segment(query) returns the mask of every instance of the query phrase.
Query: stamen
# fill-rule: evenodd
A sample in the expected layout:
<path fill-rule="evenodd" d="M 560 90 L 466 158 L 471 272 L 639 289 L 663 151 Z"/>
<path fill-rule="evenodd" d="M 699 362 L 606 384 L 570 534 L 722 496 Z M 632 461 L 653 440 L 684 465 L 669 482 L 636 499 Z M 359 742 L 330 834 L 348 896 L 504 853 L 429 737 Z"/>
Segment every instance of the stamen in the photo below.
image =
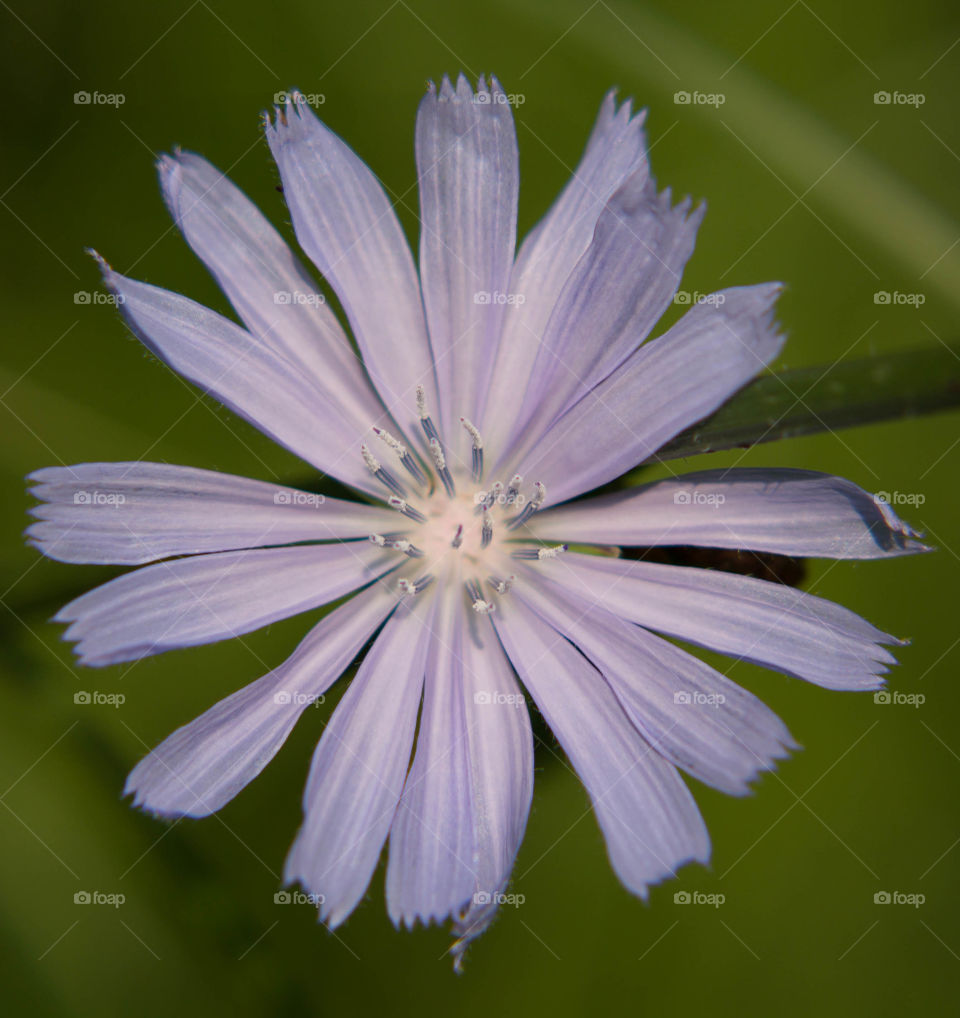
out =
<path fill-rule="evenodd" d="M 404 578 L 398 579 L 398 587 L 403 595 L 415 595 L 421 592 L 432 582 L 433 578 L 432 574 L 425 574 L 414 581 Z"/>
<path fill-rule="evenodd" d="M 463 526 L 461 523 L 457 528 L 455 535 L 451 543 L 451 546 L 456 549 L 461 547 L 463 542 Z"/>
<path fill-rule="evenodd" d="M 511 479 L 507 488 L 507 498 L 509 503 L 515 503 L 519 495 L 523 479 L 521 475 L 515 474 L 512 479 Z"/>
<path fill-rule="evenodd" d="M 525 523 L 532 515 L 540 509 L 544 502 L 546 497 L 546 488 L 540 481 L 534 482 L 534 495 L 530 501 L 525 505 L 521 511 L 508 525 L 508 529 L 513 530 Z"/>
<path fill-rule="evenodd" d="M 419 484 L 426 485 L 428 481 L 415 458 L 411 456 L 406 446 L 385 430 L 374 426 L 372 430 L 397 456 L 401 464 Z"/>
<path fill-rule="evenodd" d="M 520 549 L 512 553 L 512 557 L 516 559 L 533 560 L 537 560 L 541 561 L 556 558 L 560 554 L 567 551 L 569 546 L 565 544 L 550 547 L 530 548 Z"/>
<path fill-rule="evenodd" d="M 489 614 L 495 610 L 495 604 L 484 599 L 479 584 L 475 581 L 471 580 L 466 582 L 465 586 L 471 599 L 473 609 L 479 614 Z"/>
<path fill-rule="evenodd" d="M 480 482 L 483 471 L 483 446 L 481 434 L 476 426 L 465 417 L 461 417 L 460 422 L 469 434 L 472 440 L 472 478 L 474 482 Z"/>
<path fill-rule="evenodd" d="M 481 532 L 481 547 L 486 548 L 491 543 L 493 536 L 493 524 L 492 519 L 488 511 L 484 511 Z"/>
<path fill-rule="evenodd" d="M 393 547 L 412 558 L 416 558 L 423 557 L 424 552 L 415 546 L 407 539 L 401 538 L 393 542 Z"/>
<path fill-rule="evenodd" d="M 429 442 L 435 440 L 439 441 L 439 436 L 427 410 L 425 390 L 422 384 L 416 386 L 416 400 L 418 416 L 420 417 L 421 426 Z"/>
<path fill-rule="evenodd" d="M 511 574 L 504 579 L 494 576 L 490 576 L 488 581 L 497 593 L 501 595 L 508 593 L 516 578 L 514 574 Z"/>
<path fill-rule="evenodd" d="M 427 518 L 423 513 L 408 504 L 404 499 L 392 495 L 388 500 L 390 507 L 395 509 L 408 518 L 416 522 L 421 523 L 425 522 Z"/>
<path fill-rule="evenodd" d="M 375 458 L 366 444 L 361 444 L 361 452 L 365 464 L 370 473 L 384 484 L 397 495 L 403 495 L 406 491 L 393 476 L 383 468 L 379 461 Z"/>
<path fill-rule="evenodd" d="M 369 534 L 369 540 L 380 548 L 383 548 L 387 546 L 387 539 L 383 535 L 377 534 Z"/>
<path fill-rule="evenodd" d="M 449 497 L 454 498 L 456 493 L 452 476 L 447 466 L 443 449 L 441 444 L 438 438 L 434 437 L 429 440 L 430 450 L 438 473 Z"/>

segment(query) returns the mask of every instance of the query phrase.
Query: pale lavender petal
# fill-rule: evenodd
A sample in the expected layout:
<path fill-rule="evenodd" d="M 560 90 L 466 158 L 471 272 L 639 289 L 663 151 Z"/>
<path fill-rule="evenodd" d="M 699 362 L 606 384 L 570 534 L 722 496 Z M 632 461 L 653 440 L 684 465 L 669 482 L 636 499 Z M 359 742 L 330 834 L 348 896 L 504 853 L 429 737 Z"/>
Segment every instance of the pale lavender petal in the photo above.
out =
<path fill-rule="evenodd" d="M 196 468 L 145 462 L 95 463 L 41 469 L 29 475 L 31 494 L 43 502 L 28 511 L 40 521 L 27 528 L 28 541 L 49 557 L 66 562 L 136 565 L 170 556 L 343 538 L 356 538 L 394 529 L 397 515 L 391 510 L 330 498 L 273 484 Z"/>
<path fill-rule="evenodd" d="M 546 486 L 548 503 L 555 504 L 612 480 L 651 456 L 660 446 L 684 428 L 710 414 L 776 356 L 784 342 L 773 324 L 772 309 L 780 288 L 776 283 L 720 291 L 713 303 L 698 304 L 662 336 L 643 345 L 616 370 L 553 424 L 542 437 L 530 436 L 523 442 L 523 451 L 511 457 L 511 466 L 503 471 L 507 477 L 516 469 L 522 476 L 540 479 Z"/>
<path fill-rule="evenodd" d="M 411 927 L 418 921 L 427 923 L 455 915 L 460 942 L 454 947 L 457 954 L 493 919 L 500 893 L 507 884 L 529 811 L 533 776 L 532 736 L 527 709 L 490 622 L 471 613 L 458 597 L 438 606 L 434 640 L 428 660 L 423 708 L 415 757 L 390 835 L 390 856 L 387 874 L 387 905 L 394 923 Z"/>
<path fill-rule="evenodd" d="M 633 173 L 608 202 L 597 224 L 593 240 L 567 281 L 541 340 L 519 427 L 525 438 L 539 436 L 560 414 L 580 400 L 617 367 L 647 338 L 672 301 L 693 246 L 705 206 L 690 214 L 690 200 L 673 207 L 669 189 L 659 195 L 645 168 Z"/>
<path fill-rule="evenodd" d="M 396 557 L 367 541 L 217 553 L 165 561 L 130 572 L 92 590 L 66 605 L 55 617 L 55 621 L 71 623 L 63 638 L 78 643 L 74 649 L 84 665 L 101 666 L 188 646 L 203 644 L 244 634 L 278 620 L 323 605 L 373 581 L 397 564 Z"/>
<path fill-rule="evenodd" d="M 602 676 L 573 646 L 518 599 L 505 596 L 492 617 L 508 655 L 586 787 L 604 834 L 612 866 L 620 879 L 634 893 L 646 898 L 649 886 L 673 875 L 679 866 L 692 861 L 706 862 L 709 856 L 709 837 L 695 802 L 674 766 L 653 749 L 629 720 L 620 702 Z"/>
<path fill-rule="evenodd" d="M 436 407 L 435 373 L 424 319 L 419 282 L 410 250 L 389 199 L 374 174 L 352 150 L 313 114 L 302 95 L 296 91 L 266 126 L 266 137 L 281 174 L 286 199 L 299 243 L 336 292 L 348 318 L 373 383 L 395 420 L 412 435 L 419 431 L 415 412 L 416 385 L 424 384 L 429 402 Z"/>
<path fill-rule="evenodd" d="M 613 90 L 605 98 L 584 153 L 574 173 L 549 211 L 522 243 L 510 280 L 508 294 L 513 300 L 507 306 L 501 343 L 498 347 L 482 427 L 485 441 L 498 455 L 524 409 L 523 400 L 529 384 L 539 342 L 566 281 L 591 242 L 597 221 L 606 202 L 627 176 L 647 166 L 644 127 L 645 111 L 633 117 L 629 100 L 618 107 Z"/>
<path fill-rule="evenodd" d="M 607 680 L 634 725 L 660 754 L 689 774 L 729 795 L 745 795 L 751 790 L 748 784 L 796 746 L 783 722 L 759 700 L 692 655 L 566 590 L 565 586 L 550 581 L 532 569 L 526 569 L 527 582 L 518 581 L 509 596 L 523 599 L 547 622 L 578 647 Z"/>
<path fill-rule="evenodd" d="M 219 283 L 249 331 L 303 368 L 313 385 L 346 417 L 358 434 L 375 424 L 389 427 L 386 413 L 345 334 L 317 288 L 283 239 L 253 203 L 213 165 L 190 152 L 161 157 L 158 168 L 165 200 L 185 238 Z"/>
<path fill-rule="evenodd" d="M 686 545 L 753 550 L 799 556 L 843 559 L 876 558 L 928 550 L 915 539 L 920 535 L 897 517 L 889 505 L 847 480 L 818 472 L 783 468 L 736 468 L 697 472 L 590 499 L 536 515 L 529 527 L 539 538 L 601 544 L 649 546 Z"/>
<path fill-rule="evenodd" d="M 314 755 L 303 801 L 304 820 L 286 861 L 284 878 L 287 883 L 299 882 L 308 893 L 317 896 L 320 918 L 334 928 L 350 914 L 364 894 L 375 869 L 402 792 L 411 755 L 429 645 L 434 638 L 430 629 L 434 604 L 431 589 L 402 603 L 379 635 L 329 721 Z"/>
<path fill-rule="evenodd" d="M 478 422 L 499 341 L 515 247 L 519 177 L 517 144 L 510 105 L 497 80 L 491 79 L 489 89 L 482 77 L 475 94 L 465 77 L 460 75 L 455 89 L 445 76 L 438 91 L 432 83 L 418 110 L 416 144 L 420 200 L 420 272 L 426 318 L 436 367 L 445 444 L 468 463 L 469 438 L 459 424 L 459 415 Z"/>
<path fill-rule="evenodd" d="M 477 879 L 470 907 L 456 919 L 455 931 L 459 939 L 452 949 L 458 962 L 469 943 L 483 932 L 495 916 L 500 896 L 507 886 L 527 822 L 532 796 L 534 776 L 533 739 L 527 705 L 489 619 L 471 616 L 470 635 L 463 642 L 465 694 L 471 764 L 477 861 Z"/>
<path fill-rule="evenodd" d="M 433 624 L 434 635 L 427 657 L 423 705 L 414 760 L 406 780 L 391 830 L 386 886 L 388 912 L 395 925 L 412 928 L 418 920 L 426 924 L 443 919 L 469 902 L 477 882 L 467 714 L 462 648 L 465 637 L 464 599 L 451 592 L 439 600 Z"/>
<path fill-rule="evenodd" d="M 801 678 L 829 689 L 864 690 L 880 688 L 887 666 L 896 661 L 882 645 L 899 643 L 845 607 L 785 585 L 711 569 L 685 567 L 570 553 L 549 566 L 569 591 L 609 610 L 624 619 L 686 641 Z"/>
<path fill-rule="evenodd" d="M 134 795 L 134 805 L 161 816 L 206 816 L 220 809 L 259 774 L 279 750 L 306 707 L 320 703 L 326 691 L 344 671 L 398 601 L 395 592 L 377 583 L 325 616 L 302 641 L 292 656 L 277 668 L 217 703 L 189 724 L 179 728 L 136 765 L 127 780 L 124 793 Z"/>
<path fill-rule="evenodd" d="M 173 368 L 282 445 L 318 468 L 360 489 L 382 496 L 383 492 L 364 465 L 358 447 L 369 431 L 358 432 L 293 361 L 224 317 L 180 295 L 121 276 L 103 263 L 104 281 L 117 297 L 119 308 L 132 331 L 154 353 Z"/>

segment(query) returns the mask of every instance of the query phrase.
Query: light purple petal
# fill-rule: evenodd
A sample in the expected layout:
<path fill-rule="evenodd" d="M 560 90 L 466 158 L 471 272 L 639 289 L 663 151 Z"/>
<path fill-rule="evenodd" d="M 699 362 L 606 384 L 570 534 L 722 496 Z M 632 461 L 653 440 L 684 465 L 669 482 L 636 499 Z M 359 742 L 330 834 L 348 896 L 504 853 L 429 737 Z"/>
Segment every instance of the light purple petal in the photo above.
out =
<path fill-rule="evenodd" d="M 507 306 L 502 337 L 496 357 L 482 428 L 485 444 L 499 454 L 524 409 L 524 400 L 537 354 L 537 347 L 566 281 L 591 242 L 598 218 L 606 202 L 627 176 L 647 166 L 644 127 L 645 111 L 633 117 L 629 100 L 617 107 L 614 91 L 606 95 L 584 153 L 574 173 L 549 211 L 522 243 L 509 283 L 509 293 L 515 301 Z"/>
<path fill-rule="evenodd" d="M 649 886 L 675 874 L 677 868 L 690 861 L 706 862 L 709 856 L 709 837 L 695 802 L 675 768 L 654 750 L 631 722 L 608 684 L 571 644 L 516 598 L 502 598 L 492 618 L 508 655 L 586 787 L 606 841 L 611 863 L 620 880 L 633 892 L 646 898 Z"/>
<path fill-rule="evenodd" d="M 360 432 L 346 420 L 336 405 L 322 398 L 322 390 L 311 384 L 300 366 L 227 319 L 185 297 L 119 275 L 103 263 L 104 281 L 117 297 L 119 308 L 131 329 L 146 346 L 171 367 L 285 447 L 323 471 L 365 491 L 382 496 L 382 488 L 373 481 L 360 456 L 359 445 L 370 432 Z"/>
<path fill-rule="evenodd" d="M 887 665 L 896 661 L 881 645 L 899 642 L 846 608 L 785 585 L 710 569 L 684 567 L 572 553 L 550 563 L 550 571 L 573 593 L 633 623 L 833 689 L 860 690 L 880 688 Z"/>
<path fill-rule="evenodd" d="M 608 202 L 597 223 L 593 240 L 567 281 L 540 342 L 530 388 L 525 395 L 526 414 L 521 416 L 520 431 L 538 437 L 564 411 L 576 403 L 618 366 L 647 338 L 673 299 L 681 278 L 683 269 L 694 248 L 695 237 L 706 207 L 702 206 L 691 215 L 689 199 L 674 208 L 669 190 L 659 194 L 645 167 L 633 173 Z"/>
<path fill-rule="evenodd" d="M 318 896 L 320 918 L 335 928 L 350 914 L 364 894 L 375 869 L 399 802 L 410 759 L 429 645 L 434 638 L 430 626 L 434 603 L 431 589 L 401 604 L 379 635 L 334 712 L 315 752 L 303 800 L 304 820 L 285 865 L 284 881 L 300 883 L 308 893 Z"/>
<path fill-rule="evenodd" d="M 84 665 L 100 666 L 143 657 L 171 649 L 214 642 L 246 633 L 283 618 L 323 605 L 373 581 L 396 564 L 396 558 L 368 541 L 227 552 L 177 559 L 150 565 L 119 577 L 71 601 L 55 617 L 55 621 L 71 623 L 63 638 L 78 642 L 75 651 Z"/>
<path fill-rule="evenodd" d="M 749 783 L 763 771 L 769 769 L 795 745 L 785 725 L 762 702 L 692 655 L 567 591 L 565 587 L 528 568 L 526 582 L 518 581 L 509 596 L 523 599 L 549 624 L 574 643 L 604 676 L 632 722 L 658 752 L 696 778 L 730 795 L 744 795 L 750 791 Z"/>
<path fill-rule="evenodd" d="M 510 457 L 520 475 L 541 480 L 546 485 L 548 503 L 555 504 L 611 481 L 647 458 L 675 434 L 711 413 L 777 355 L 783 342 L 774 325 L 771 312 L 780 288 L 776 283 L 720 291 L 714 303 L 698 304 L 662 336 L 643 345 L 622 365 L 553 424 L 542 437 L 529 436 L 523 444 L 523 452 Z M 505 477 L 513 473 L 513 465 L 503 471 Z"/>
<path fill-rule="evenodd" d="M 293 92 L 285 108 L 277 110 L 273 121 L 266 124 L 266 137 L 281 174 L 285 196 L 299 243 L 336 292 L 347 316 L 373 383 L 396 421 L 412 435 L 419 433 L 415 410 L 415 386 L 424 384 L 429 404 L 437 406 L 435 374 L 424 319 L 419 283 L 411 254 L 396 215 L 380 183 L 363 161 L 313 114 L 302 95 Z"/>
<path fill-rule="evenodd" d="M 507 884 L 529 811 L 533 777 L 532 736 L 527 709 L 490 622 L 467 612 L 466 603 L 450 598 L 438 608 L 434 639 L 428 656 L 424 702 L 415 757 L 391 831 L 387 887 L 388 908 L 393 922 L 411 927 L 418 921 L 428 923 L 458 913 L 457 933 L 463 939 L 455 948 L 457 955 L 493 918 L 499 894 Z"/>
<path fill-rule="evenodd" d="M 158 169 L 166 204 L 189 244 L 209 268 L 250 332 L 303 369 L 314 387 L 348 419 L 356 433 L 362 433 L 374 423 L 390 428 L 385 411 L 345 334 L 313 282 L 279 234 L 253 203 L 214 166 L 193 153 L 178 152 L 174 157 L 162 156 Z"/>
<path fill-rule="evenodd" d="M 124 793 L 134 795 L 134 805 L 161 816 L 206 816 L 220 809 L 257 776 L 274 757 L 306 708 L 322 701 L 323 694 L 343 672 L 398 601 L 394 592 L 376 583 L 323 618 L 302 641 L 292 656 L 277 668 L 217 703 L 198 718 L 175 731 L 135 766 L 127 780 Z"/>
<path fill-rule="evenodd" d="M 43 502 L 29 510 L 39 521 L 27 529 L 28 541 L 49 557 L 66 562 L 136 565 L 170 556 L 343 538 L 355 538 L 394 529 L 397 515 L 389 510 L 317 495 L 273 484 L 196 468 L 145 462 L 95 463 L 41 469 L 29 475 L 31 494 Z"/>
<path fill-rule="evenodd" d="M 755 550 L 789 555 L 843 559 L 876 558 L 927 550 L 915 538 L 920 537 L 883 502 L 847 480 L 818 472 L 783 468 L 737 468 L 697 472 L 590 499 L 536 515 L 529 528 L 540 539 L 605 544 L 647 546 L 684 545 Z"/>
<path fill-rule="evenodd" d="M 438 91 L 432 83 L 418 110 L 416 144 L 420 199 L 420 270 L 425 312 L 436 366 L 445 444 L 468 463 L 469 438 L 459 424 L 459 415 L 478 422 L 499 341 L 515 247 L 519 179 L 517 143 L 510 106 L 500 84 L 492 78 L 489 89 L 481 77 L 476 94 L 462 74 L 454 88 L 445 76 Z"/>

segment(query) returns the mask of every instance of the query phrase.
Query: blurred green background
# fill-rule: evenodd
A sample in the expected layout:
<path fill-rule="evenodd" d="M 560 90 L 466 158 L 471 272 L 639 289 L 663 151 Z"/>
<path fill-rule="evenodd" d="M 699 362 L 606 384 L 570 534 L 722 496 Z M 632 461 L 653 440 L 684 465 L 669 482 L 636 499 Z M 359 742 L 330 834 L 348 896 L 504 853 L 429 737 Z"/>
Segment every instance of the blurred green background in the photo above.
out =
<path fill-rule="evenodd" d="M 226 309 L 224 300 L 169 222 L 152 175 L 155 155 L 179 143 L 219 164 L 293 237 L 258 120 L 277 92 L 293 85 L 325 97 L 319 114 L 376 169 L 415 238 L 414 111 L 427 79 L 448 71 L 493 72 L 524 101 L 517 111 L 522 173 L 521 232 L 536 222 L 575 164 L 604 91 L 613 84 L 648 108 L 653 167 L 661 183 L 709 201 L 709 212 L 683 286 L 692 292 L 776 278 L 789 283 L 780 316 L 791 337 L 780 366 L 808 365 L 955 340 L 960 291 L 960 10 L 948 2 L 752 3 L 499 0 L 473 5 L 403 0 L 267 4 L 197 0 L 146 5 L 1 2 L 0 71 L 7 111 L 0 179 L 4 321 L 0 387 L 3 483 L 0 790 L 0 984 L 5 1013 L 41 1015 L 298 1014 L 583 1014 L 615 1009 L 663 1015 L 949 1014 L 959 986 L 960 694 L 957 687 L 958 417 L 943 414 L 710 457 L 709 464 L 793 465 L 830 471 L 912 500 L 898 509 L 938 547 L 937 554 L 887 563 L 812 563 L 807 588 L 850 606 L 890 632 L 909 638 L 891 688 L 925 696 L 922 707 L 875 703 L 871 695 L 834 694 L 740 664 L 730 674 L 776 708 L 805 748 L 743 801 L 695 788 L 715 843 L 712 869 L 688 868 L 641 904 L 616 883 L 582 787 L 549 747 L 540 747 L 534 807 L 511 890 L 523 896 L 472 949 L 463 978 L 451 974 L 445 931 L 396 933 L 385 916 L 381 870 L 361 908 L 335 936 L 316 926 L 311 906 L 274 903 L 284 856 L 297 826 L 308 758 L 334 700 L 308 715 L 264 775 L 215 818 L 166 825 L 131 810 L 120 797 L 125 774 L 147 749 L 219 698 L 283 660 L 310 622 L 300 617 L 238 641 L 97 671 L 78 670 L 50 618 L 61 604 L 114 572 L 47 562 L 22 544 L 26 472 L 57 463 L 148 458 L 284 480 L 303 478 L 304 467 L 145 355 L 112 308 L 74 295 L 98 291 L 98 272 L 82 250 L 93 245 L 120 270 Z M 124 694 L 123 707 L 74 704 L 79 690 Z M 82 890 L 125 895 L 121 908 L 73 903 Z M 674 903 L 678 890 L 725 896 L 721 907 Z M 925 896 L 923 905 L 874 904 L 878 891 Z M 75 104 L 79 91 L 123 95 L 121 105 Z M 877 291 L 922 296 L 907 303 L 876 304 Z M 710 102 L 675 102 L 677 92 L 723 97 Z"/>

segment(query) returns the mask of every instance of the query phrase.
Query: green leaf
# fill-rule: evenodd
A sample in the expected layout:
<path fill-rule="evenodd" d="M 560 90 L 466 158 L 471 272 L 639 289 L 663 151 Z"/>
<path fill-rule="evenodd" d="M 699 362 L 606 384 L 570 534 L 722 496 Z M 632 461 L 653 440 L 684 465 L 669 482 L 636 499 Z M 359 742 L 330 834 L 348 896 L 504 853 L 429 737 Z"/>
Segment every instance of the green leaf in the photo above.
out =
<path fill-rule="evenodd" d="M 770 441 L 931 413 L 960 406 L 960 353 L 948 347 L 881 355 L 829 365 L 795 369 L 763 376 L 750 383 L 710 417 L 683 432 L 656 453 L 654 460 L 664 460 L 735 448 L 746 448 Z"/>

